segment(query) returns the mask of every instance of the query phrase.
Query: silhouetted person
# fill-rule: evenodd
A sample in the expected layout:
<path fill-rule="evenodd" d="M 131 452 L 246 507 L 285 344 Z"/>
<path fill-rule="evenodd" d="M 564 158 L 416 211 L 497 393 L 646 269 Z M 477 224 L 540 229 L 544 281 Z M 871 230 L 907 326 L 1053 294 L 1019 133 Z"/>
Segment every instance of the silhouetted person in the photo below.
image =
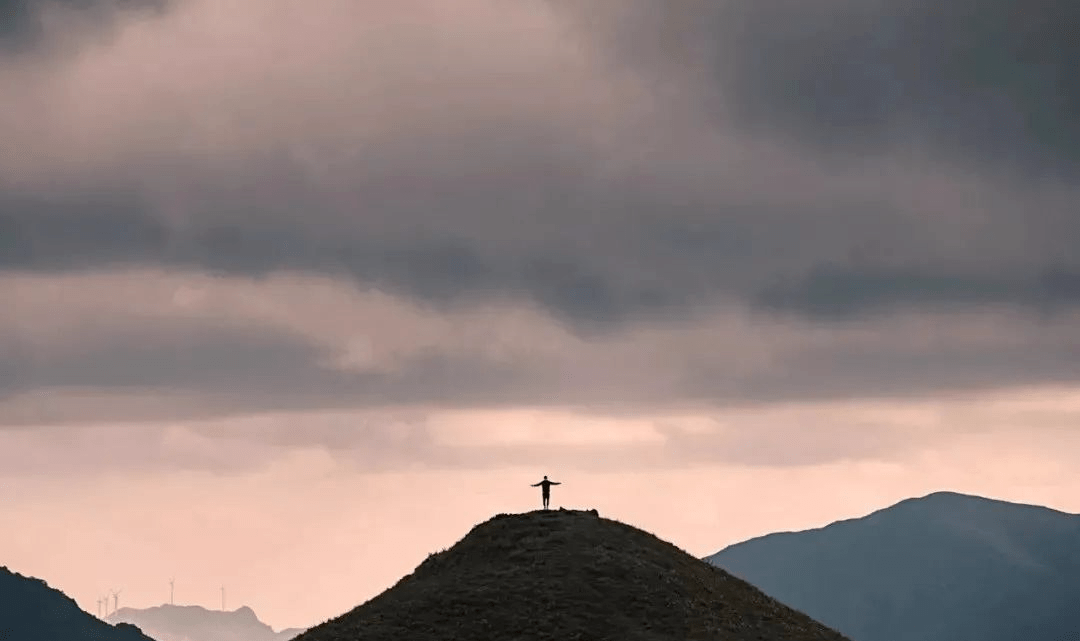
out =
<path fill-rule="evenodd" d="M 547 510 L 549 505 L 550 495 L 550 487 L 553 485 L 558 485 L 562 483 L 549 481 L 547 476 L 545 475 L 543 480 L 537 484 L 533 484 L 532 487 L 541 487 L 542 489 L 543 509 Z"/>

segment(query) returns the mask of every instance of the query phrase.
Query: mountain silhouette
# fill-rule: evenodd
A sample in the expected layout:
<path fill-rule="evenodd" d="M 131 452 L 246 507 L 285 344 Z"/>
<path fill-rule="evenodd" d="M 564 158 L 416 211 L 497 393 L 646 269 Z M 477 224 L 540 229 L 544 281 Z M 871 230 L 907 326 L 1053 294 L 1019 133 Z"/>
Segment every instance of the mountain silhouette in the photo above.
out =
<path fill-rule="evenodd" d="M 62 592 L 49 586 L 44 580 L 17 574 L 0 565 L 0 641 L 154 641 L 142 633 L 139 628 L 129 624 L 111 625 L 80 609 L 76 602 Z"/>
<path fill-rule="evenodd" d="M 122 608 L 108 617 L 109 622 L 125 622 L 134 624 L 157 641 L 289 641 L 301 633 L 303 629 L 289 629 L 277 633 L 268 625 L 259 620 L 253 610 L 246 606 L 233 611 L 211 610 L 195 605 L 180 606 L 174 605 L 163 605 L 146 609 Z"/>
<path fill-rule="evenodd" d="M 904 501 L 864 517 L 838 522 L 823 528 L 801 532 L 773 534 L 728 547 L 706 560 L 760 587 L 763 591 L 859 641 L 1057 641 L 1080 638 L 1080 516 L 1043 508 L 948 492 L 942 492 Z"/>
<path fill-rule="evenodd" d="M 378 596 L 343 615 L 315 627 L 297 637 L 296 641 L 446 641 L 534 640 L 611 641 L 751 641 L 843 641 L 843 636 L 770 598 L 752 586 L 650 534 L 619 522 L 599 517 L 596 511 L 554 510 L 515 515 L 501 514 L 479 525 L 451 548 L 429 556 L 415 571 Z"/>

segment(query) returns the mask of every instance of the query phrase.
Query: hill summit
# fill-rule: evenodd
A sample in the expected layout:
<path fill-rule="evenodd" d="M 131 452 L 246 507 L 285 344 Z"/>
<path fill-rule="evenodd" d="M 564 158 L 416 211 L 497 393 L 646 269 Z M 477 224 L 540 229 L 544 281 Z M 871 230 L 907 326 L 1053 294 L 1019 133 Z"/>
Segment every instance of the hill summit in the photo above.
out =
<path fill-rule="evenodd" d="M 501 640 L 654 641 L 671 639 L 705 641 L 846 641 L 843 636 L 772 599 L 749 584 L 637 528 L 601 517 L 594 511 L 558 510 L 512 515 L 501 514 L 477 526 L 452 548 L 429 556 L 415 571 L 375 598 L 345 614 L 302 633 L 295 641 Z"/>

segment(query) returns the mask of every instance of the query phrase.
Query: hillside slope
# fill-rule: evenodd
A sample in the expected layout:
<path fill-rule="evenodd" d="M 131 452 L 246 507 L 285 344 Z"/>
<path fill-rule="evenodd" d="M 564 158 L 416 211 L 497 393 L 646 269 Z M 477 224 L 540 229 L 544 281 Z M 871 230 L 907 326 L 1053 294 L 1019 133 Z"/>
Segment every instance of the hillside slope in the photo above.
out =
<path fill-rule="evenodd" d="M 12 572 L 0 565 L 0 641 L 153 641 L 134 626 L 126 624 L 113 626 L 80 609 L 74 600 L 50 586 L 43 580 Z"/>
<path fill-rule="evenodd" d="M 297 637 L 297 641 L 425 641 L 437 639 L 461 641 L 526 640 L 713 641 L 841 641 L 844 637 L 770 598 L 748 584 L 639 529 L 586 512 L 563 510 L 499 516 L 477 526 L 451 549 L 433 555 L 393 587 L 368 602 Z"/>
<path fill-rule="evenodd" d="M 944 492 L 902 502 L 862 518 L 838 522 L 817 530 L 769 535 L 732 546 L 706 559 L 752 583 L 773 596 L 859 641 L 1058 641 L 1080 634 L 1080 516 L 1038 507 Z"/>

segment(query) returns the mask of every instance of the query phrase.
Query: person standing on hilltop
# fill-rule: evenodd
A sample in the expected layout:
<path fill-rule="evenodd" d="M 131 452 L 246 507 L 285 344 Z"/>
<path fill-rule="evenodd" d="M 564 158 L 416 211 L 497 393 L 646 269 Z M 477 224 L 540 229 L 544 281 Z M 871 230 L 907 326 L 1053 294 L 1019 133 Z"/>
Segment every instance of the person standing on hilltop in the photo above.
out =
<path fill-rule="evenodd" d="M 542 481 L 536 484 L 530 485 L 533 487 L 542 487 L 543 510 L 547 510 L 549 506 L 550 494 L 550 487 L 553 485 L 560 485 L 561 483 L 548 480 L 548 477 L 545 475 Z"/>

